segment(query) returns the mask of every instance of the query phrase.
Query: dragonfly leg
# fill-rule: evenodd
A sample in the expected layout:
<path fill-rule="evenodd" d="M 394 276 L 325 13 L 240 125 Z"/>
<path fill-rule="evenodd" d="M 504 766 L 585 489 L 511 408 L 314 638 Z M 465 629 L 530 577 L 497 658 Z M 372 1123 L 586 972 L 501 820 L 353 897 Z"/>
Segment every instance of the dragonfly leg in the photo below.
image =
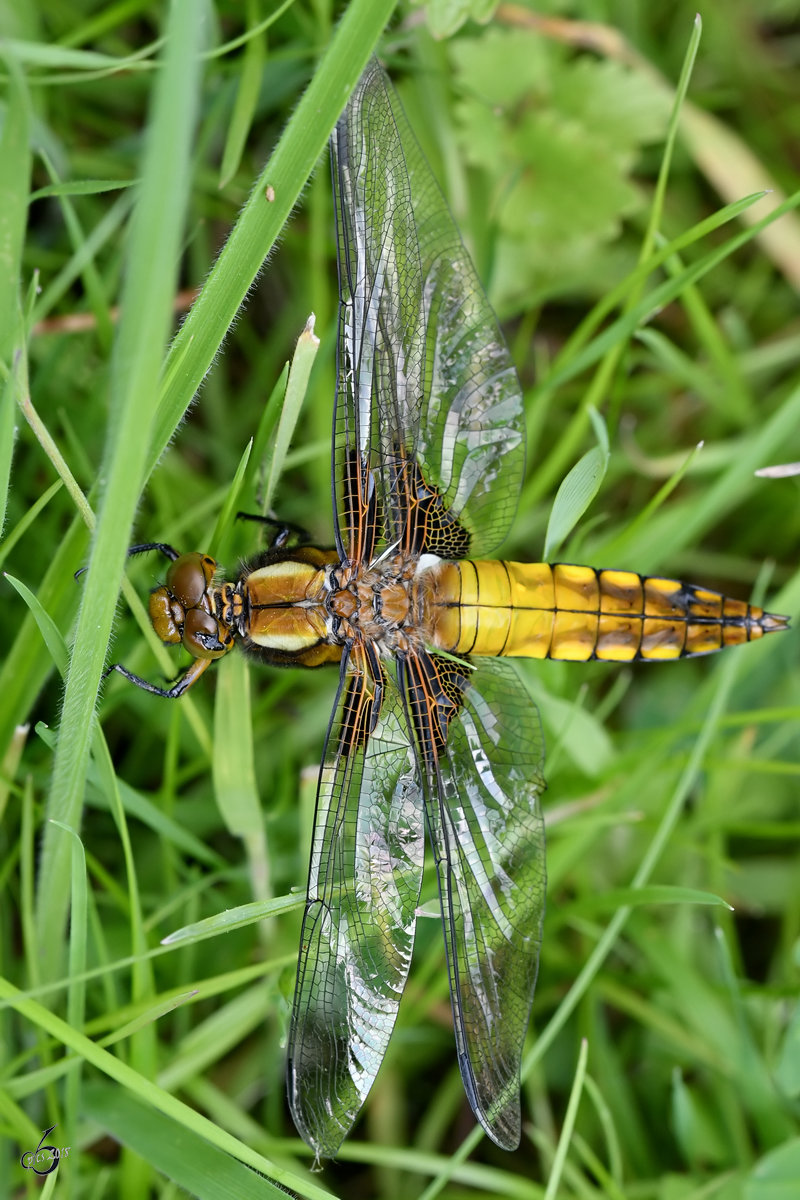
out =
<path fill-rule="evenodd" d="M 295 535 L 302 544 L 310 541 L 310 535 L 302 526 L 282 520 L 277 520 L 260 514 L 256 514 L 239 511 L 236 515 L 236 520 L 249 520 L 273 528 L 275 532 L 269 544 L 269 549 L 279 549 L 285 546 L 291 536 Z"/>
<path fill-rule="evenodd" d="M 178 698 L 186 692 L 197 680 L 214 660 L 206 657 L 206 659 L 196 659 L 182 676 L 169 688 L 163 688 L 153 684 L 130 671 L 121 664 L 117 663 L 110 666 L 103 674 L 103 680 L 107 679 L 110 674 L 116 672 L 124 676 L 127 680 L 148 693 L 170 699 Z"/>
<path fill-rule="evenodd" d="M 153 550 L 157 550 L 170 560 L 175 561 L 181 556 L 170 544 L 153 542 L 149 543 L 137 544 L 129 548 L 127 552 L 128 557 L 130 557 Z"/>
<path fill-rule="evenodd" d="M 135 545 L 129 548 L 127 552 L 128 557 L 154 550 L 159 551 L 172 561 L 177 560 L 180 556 L 178 552 L 169 544 L 161 543 L 146 543 Z M 74 573 L 74 579 L 78 580 L 83 573 L 85 573 L 88 568 L 84 566 Z"/>

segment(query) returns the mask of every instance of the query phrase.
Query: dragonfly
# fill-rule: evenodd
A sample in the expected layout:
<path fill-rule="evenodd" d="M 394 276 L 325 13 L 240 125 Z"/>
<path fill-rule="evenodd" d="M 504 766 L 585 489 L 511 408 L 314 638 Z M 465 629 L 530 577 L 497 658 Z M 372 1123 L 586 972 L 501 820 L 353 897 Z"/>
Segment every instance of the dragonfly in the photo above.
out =
<path fill-rule="evenodd" d="M 333 450 L 334 548 L 292 544 L 282 535 L 228 583 L 211 557 L 154 542 L 132 547 L 131 554 L 155 549 L 171 560 L 163 583 L 150 592 L 149 616 L 162 641 L 188 649 L 194 662 L 170 687 L 158 687 L 117 664 L 110 668 L 156 696 L 179 697 L 235 645 L 269 665 L 339 666 L 339 683 L 320 768 L 307 892 L 288 1045 L 287 1092 L 295 1126 L 320 1158 L 332 1156 L 353 1127 L 385 1055 L 412 960 L 427 834 L 437 874 L 458 1063 L 469 1105 L 491 1140 L 509 1150 L 521 1141 L 520 1066 L 538 970 L 545 897 L 543 740 L 538 713 L 509 660 L 516 657 L 625 662 L 670 660 L 717 651 L 786 627 L 787 619 L 709 589 L 623 570 L 491 560 L 513 520 L 524 468 L 523 394 L 510 354 L 452 216 L 384 71 L 371 60 L 330 139 L 340 294 Z"/>

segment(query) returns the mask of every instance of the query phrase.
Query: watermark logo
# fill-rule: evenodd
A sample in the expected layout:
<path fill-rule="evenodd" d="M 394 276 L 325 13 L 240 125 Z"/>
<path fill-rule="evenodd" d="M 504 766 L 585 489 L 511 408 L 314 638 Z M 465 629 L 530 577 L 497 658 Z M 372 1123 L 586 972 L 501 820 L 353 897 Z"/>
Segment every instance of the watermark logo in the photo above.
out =
<path fill-rule="evenodd" d="M 46 1176 L 55 1170 L 61 1160 L 68 1156 L 70 1147 L 58 1147 L 48 1144 L 44 1144 L 46 1139 L 57 1126 L 53 1125 L 44 1131 L 36 1150 L 23 1152 L 20 1161 L 22 1168 L 33 1170 L 37 1176 Z"/>

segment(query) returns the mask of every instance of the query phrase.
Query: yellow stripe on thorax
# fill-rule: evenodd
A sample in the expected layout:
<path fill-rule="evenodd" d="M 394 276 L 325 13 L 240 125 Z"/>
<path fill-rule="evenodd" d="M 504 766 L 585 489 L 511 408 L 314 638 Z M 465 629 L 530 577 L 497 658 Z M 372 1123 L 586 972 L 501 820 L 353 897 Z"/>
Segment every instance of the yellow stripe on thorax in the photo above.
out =
<path fill-rule="evenodd" d="M 561 659 L 582 662 L 592 657 L 609 661 L 663 660 L 710 652 L 761 636 L 769 626 L 762 625 L 763 611 L 706 589 L 693 587 L 674 580 L 640 576 L 633 572 L 575 566 L 467 560 L 439 564 L 426 573 L 427 590 L 426 633 L 433 646 L 451 653 Z"/>

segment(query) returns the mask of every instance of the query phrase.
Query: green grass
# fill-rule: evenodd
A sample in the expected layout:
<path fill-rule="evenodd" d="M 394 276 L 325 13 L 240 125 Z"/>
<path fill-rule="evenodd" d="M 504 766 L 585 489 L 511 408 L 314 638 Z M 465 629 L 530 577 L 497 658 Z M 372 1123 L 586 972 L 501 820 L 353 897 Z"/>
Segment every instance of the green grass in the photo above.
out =
<path fill-rule="evenodd" d="M 178 663 L 149 637 L 141 599 L 163 571 L 153 557 L 134 560 L 119 603 L 126 545 L 152 539 L 217 553 L 229 568 L 260 547 L 256 527 L 224 519 L 277 480 L 273 509 L 331 544 L 329 457 L 336 310 L 334 244 L 325 140 L 372 47 L 379 45 L 500 313 L 526 390 L 530 455 L 522 502 L 505 557 L 538 559 L 558 484 L 595 442 L 589 407 L 603 414 L 611 450 L 599 491 L 558 552 L 560 559 L 677 575 L 796 615 L 800 609 L 798 479 L 757 479 L 756 467 L 800 458 L 800 343 L 796 320 L 798 220 L 791 162 L 797 140 L 796 5 L 739 0 L 708 14 L 682 107 L 673 93 L 694 39 L 692 6 L 578 5 L 572 16 L 595 22 L 592 54 L 572 48 L 586 32 L 572 22 L 526 33 L 511 6 L 436 43 L 418 19 L 392 25 L 390 0 L 352 0 L 340 22 L 326 0 L 288 5 L 266 29 L 267 5 L 39 0 L 23 7 L 3 0 L 0 17 L 4 109 L 0 145 L 0 480 L 6 521 L 0 551 L 5 636 L 0 675 L 0 1181 L 28 1182 L 18 1160 L 54 1124 L 48 1143 L 72 1148 L 56 1183 L 57 1195 L 282 1195 L 268 1180 L 306 1196 L 460 1196 L 762 1199 L 800 1194 L 800 685 L 796 631 L 713 659 L 632 669 L 552 663 L 523 667 L 547 734 L 548 917 L 523 1086 L 524 1144 L 507 1156 L 475 1132 L 455 1065 L 441 937 L 435 921 L 420 920 L 416 959 L 390 1050 L 359 1127 L 319 1177 L 285 1110 L 283 1058 L 318 764 L 336 672 L 266 672 L 231 656 L 173 706 L 110 678 L 94 704 L 103 663 L 117 661 L 157 682 Z M 312 310 L 321 342 L 295 432 L 277 383 Z M 772 184 L 790 196 L 779 223 L 755 192 Z M 187 317 L 170 318 L 178 290 L 200 288 Z"/>

